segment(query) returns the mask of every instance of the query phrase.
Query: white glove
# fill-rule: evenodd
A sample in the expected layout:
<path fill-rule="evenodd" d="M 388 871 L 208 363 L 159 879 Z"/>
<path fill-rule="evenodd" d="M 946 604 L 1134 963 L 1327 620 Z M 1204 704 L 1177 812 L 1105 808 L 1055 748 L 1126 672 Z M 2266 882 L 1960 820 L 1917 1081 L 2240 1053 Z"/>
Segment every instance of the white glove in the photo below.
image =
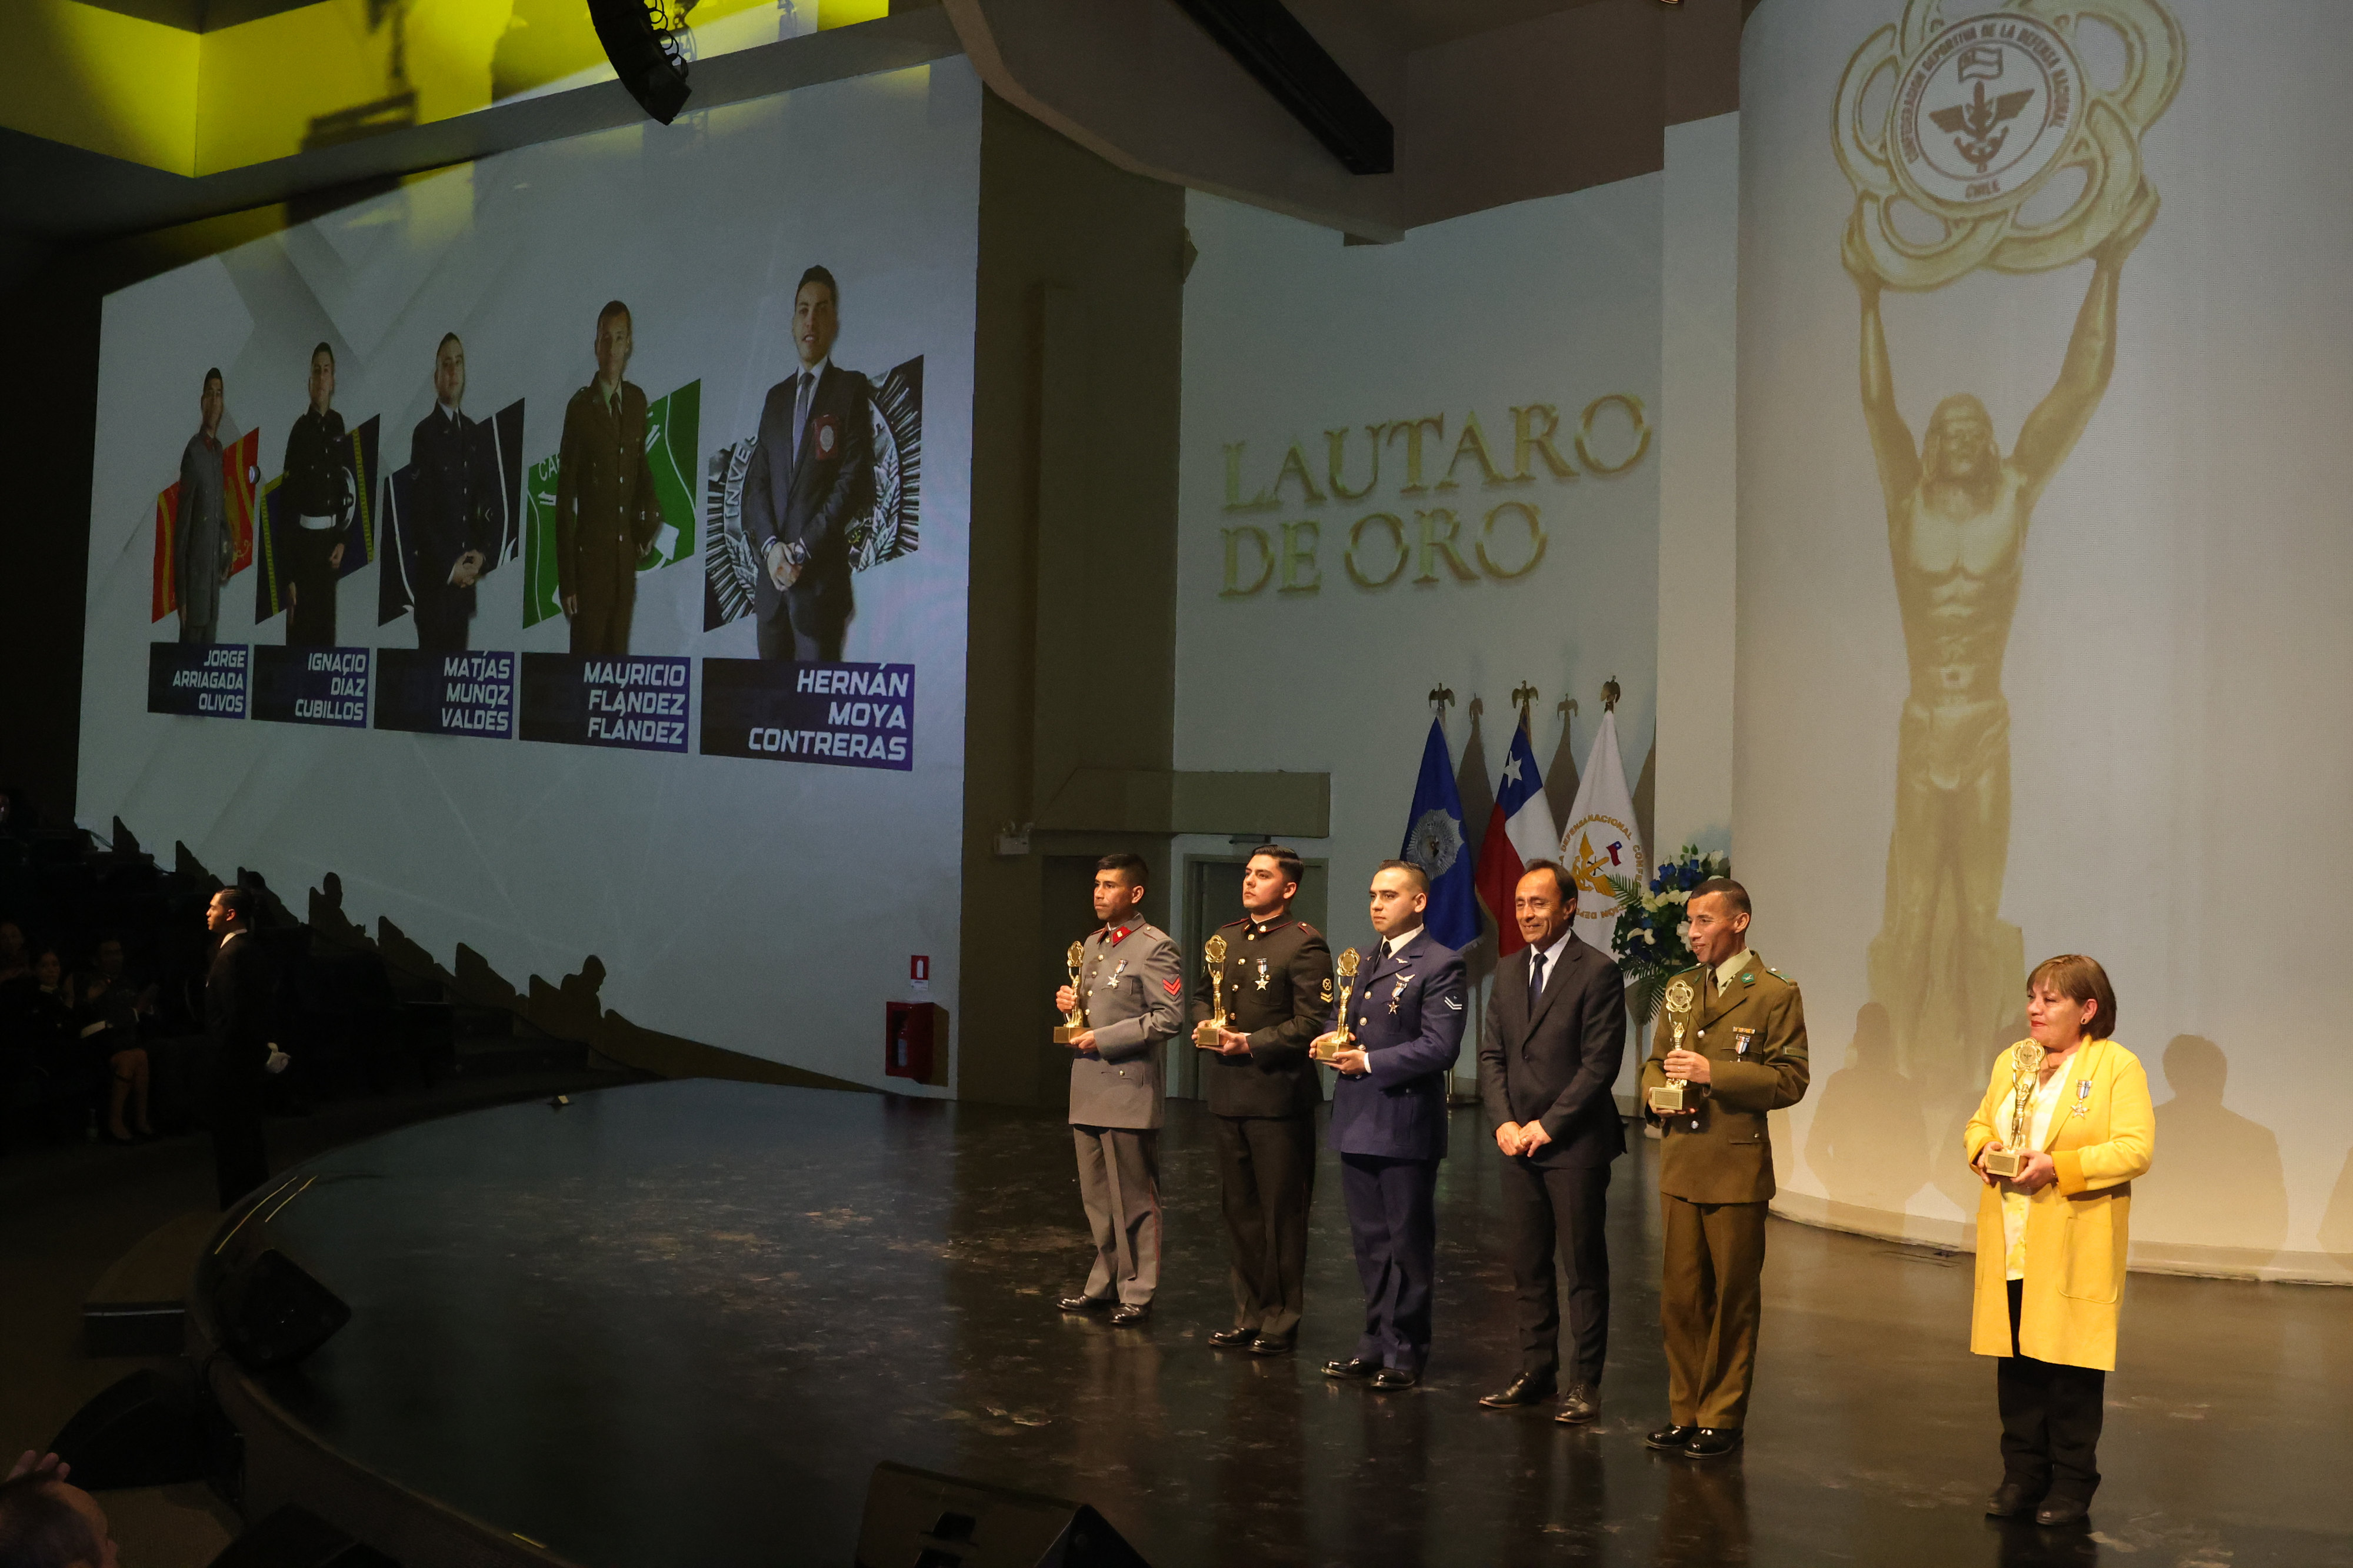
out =
<path fill-rule="evenodd" d="M 290 1056 L 273 1045 L 265 1064 L 265 1071 L 270 1074 L 279 1074 L 285 1070 L 291 1059 Z"/>

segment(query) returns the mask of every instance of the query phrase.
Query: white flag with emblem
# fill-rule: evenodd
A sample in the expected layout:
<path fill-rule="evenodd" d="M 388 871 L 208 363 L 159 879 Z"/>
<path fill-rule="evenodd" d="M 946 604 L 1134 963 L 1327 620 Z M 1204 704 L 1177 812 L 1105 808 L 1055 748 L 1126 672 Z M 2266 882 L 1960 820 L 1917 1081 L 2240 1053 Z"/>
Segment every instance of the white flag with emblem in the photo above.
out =
<path fill-rule="evenodd" d="M 1615 729 L 1614 709 L 1605 708 L 1599 730 L 1589 753 L 1562 839 L 1560 859 L 1577 887 L 1578 905 L 1574 929 L 1579 937 L 1600 951 L 1614 953 L 1612 942 L 1618 913 L 1616 894 L 1608 879 L 1614 877 L 1645 886 L 1649 879 L 1648 857 L 1638 828 Z"/>

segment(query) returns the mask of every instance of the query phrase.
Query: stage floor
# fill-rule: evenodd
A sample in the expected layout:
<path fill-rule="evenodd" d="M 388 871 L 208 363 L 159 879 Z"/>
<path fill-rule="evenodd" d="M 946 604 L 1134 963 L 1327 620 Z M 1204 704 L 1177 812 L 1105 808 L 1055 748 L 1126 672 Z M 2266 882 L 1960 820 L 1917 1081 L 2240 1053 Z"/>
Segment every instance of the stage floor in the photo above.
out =
<path fill-rule="evenodd" d="M 405 1484 L 586 1565 L 849 1563 L 870 1468 L 881 1458 L 1092 1502 L 1157 1567 L 1251 1563 L 1973 1564 L 2353 1565 L 2353 1294 L 2319 1288 L 2132 1277 L 2090 1531 L 2055 1531 L 1983 1520 L 1978 1507 L 1998 1477 L 1992 1365 L 1966 1352 L 1970 1260 L 1774 1222 L 1760 1360 L 1746 1456 L 1705 1465 L 1650 1454 L 1641 1435 L 1664 1418 L 1652 1145 L 1639 1142 L 1611 1186 L 1612 1347 L 1601 1422 L 1581 1431 L 1472 1403 L 1512 1374 L 1514 1340 L 1493 1142 L 1463 1110 L 1440 1185 L 1438 1343 L 1423 1385 L 1392 1396 L 1324 1380 L 1321 1362 L 1351 1350 L 1361 1310 L 1333 1154 L 1318 1173 L 1306 1323 L 1296 1359 L 1261 1360 L 1206 1347 L 1230 1316 L 1207 1114 L 1179 1101 L 1162 1142 L 1167 1245 L 1155 1322 L 1134 1331 L 1057 1313 L 1052 1299 L 1079 1281 L 1088 1256 L 1067 1128 L 1051 1117 L 872 1096 L 692 1080 L 584 1093 L 568 1109 L 510 1106 L 401 1130 L 311 1162 L 322 1180 L 273 1220 L 272 1236 L 353 1308 L 349 1327 L 269 1390 L 332 1447 Z"/>

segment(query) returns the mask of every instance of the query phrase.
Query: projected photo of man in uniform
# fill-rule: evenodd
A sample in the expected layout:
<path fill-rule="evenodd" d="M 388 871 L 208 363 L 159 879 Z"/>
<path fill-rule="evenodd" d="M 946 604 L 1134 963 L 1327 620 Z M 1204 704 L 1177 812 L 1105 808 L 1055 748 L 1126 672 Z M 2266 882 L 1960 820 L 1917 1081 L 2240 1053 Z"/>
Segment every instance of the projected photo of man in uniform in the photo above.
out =
<path fill-rule="evenodd" d="M 863 374 L 833 365 L 829 356 L 839 330 L 839 293 L 832 273 L 814 265 L 804 273 L 795 295 L 791 329 L 799 368 L 767 392 L 750 467 L 744 479 L 742 518 L 744 536 L 754 558 L 754 590 L 759 655 L 764 659 L 839 660 L 853 607 L 847 529 L 871 504 L 873 479 L 869 384 Z"/>
<path fill-rule="evenodd" d="M 410 462 L 417 471 L 410 517 L 404 520 L 401 532 L 419 648 L 441 651 L 466 650 L 479 578 L 491 569 L 505 530 L 504 498 L 488 431 L 461 411 L 467 374 L 464 343 L 451 331 L 437 346 L 433 373 L 437 405 L 413 431 Z"/>
<path fill-rule="evenodd" d="M 277 535 L 289 558 L 285 564 L 289 609 L 286 637 L 288 646 L 331 647 L 336 642 L 335 590 L 345 554 L 357 486 L 343 416 L 332 408 L 337 363 L 331 345 L 322 341 L 311 354 L 307 388 L 309 406 L 290 428 L 284 459 L 284 479 L 275 498 L 290 525 Z"/>
<path fill-rule="evenodd" d="M 593 382 L 574 394 L 565 410 L 555 500 L 559 593 L 570 626 L 570 651 L 576 656 L 617 657 L 628 654 L 638 563 L 663 522 L 646 452 L 648 400 L 640 388 L 624 378 L 633 350 L 633 320 L 627 304 L 616 299 L 602 307 L 593 343 L 597 373 Z"/>

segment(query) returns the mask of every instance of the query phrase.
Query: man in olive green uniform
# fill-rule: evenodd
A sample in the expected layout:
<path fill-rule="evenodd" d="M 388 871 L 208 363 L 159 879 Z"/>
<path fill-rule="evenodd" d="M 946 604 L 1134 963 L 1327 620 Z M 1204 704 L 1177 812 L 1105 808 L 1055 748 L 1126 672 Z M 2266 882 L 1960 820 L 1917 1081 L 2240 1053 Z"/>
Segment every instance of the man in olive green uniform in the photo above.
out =
<path fill-rule="evenodd" d="M 624 377 L 633 349 L 632 320 L 625 303 L 615 300 L 603 307 L 594 346 L 599 373 L 593 383 L 575 393 L 566 406 L 558 465 L 555 517 L 559 595 L 570 625 L 570 650 L 575 656 L 618 658 L 628 654 L 638 565 L 663 522 L 646 450 L 648 402 L 642 390 Z"/>
<path fill-rule="evenodd" d="M 1800 1100 L 1810 1079 L 1802 1005 L 1797 987 L 1746 950 L 1750 901 L 1740 884 L 1718 877 L 1694 888 L 1688 902 L 1689 942 L 1700 965 L 1670 982 L 1641 1079 L 1646 1112 L 1662 1126 L 1660 1163 L 1665 1240 L 1662 1312 L 1670 1379 L 1671 1422 L 1647 1438 L 1650 1447 L 1702 1458 L 1727 1455 L 1741 1446 L 1759 1321 L 1767 1203 L 1776 1191 L 1767 1114 Z M 1662 1111 L 1657 1099 L 1672 1087 L 1681 1090 L 1683 1108 Z"/>
<path fill-rule="evenodd" d="M 1292 1352 L 1303 1306 L 1303 1284 L 1314 1151 L 1314 1114 L 1322 1088 L 1307 1052 L 1333 1004 L 1331 955 L 1324 936 L 1289 914 L 1304 866 L 1294 850 L 1270 845 L 1253 852 L 1244 871 L 1244 919 L 1219 929 L 1223 961 L 1199 965 L 1193 990 L 1194 1044 L 1201 1049 L 1201 1077 L 1216 1131 L 1236 1308 L 1234 1327 L 1208 1335 L 1211 1345 L 1273 1356 Z M 1227 1015 L 1222 1029 L 1211 1018 L 1219 999 Z"/>

